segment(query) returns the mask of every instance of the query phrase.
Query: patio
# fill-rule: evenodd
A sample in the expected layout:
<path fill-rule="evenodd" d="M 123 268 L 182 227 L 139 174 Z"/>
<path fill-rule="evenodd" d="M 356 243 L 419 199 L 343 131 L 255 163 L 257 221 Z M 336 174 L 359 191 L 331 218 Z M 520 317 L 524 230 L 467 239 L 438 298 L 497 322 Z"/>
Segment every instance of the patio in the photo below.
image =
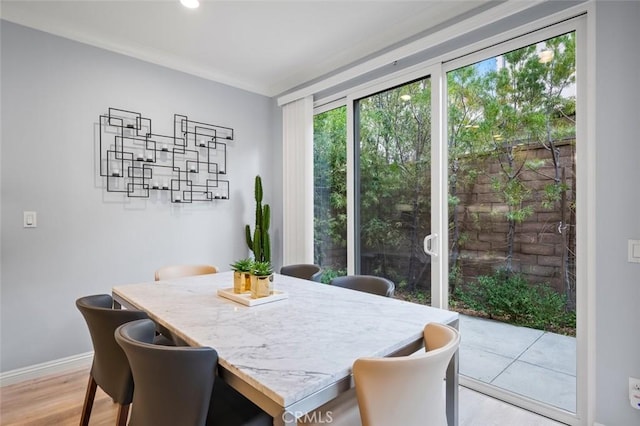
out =
<path fill-rule="evenodd" d="M 572 412 L 576 411 L 576 338 L 533 329 L 512 325 L 496 321 L 468 316 L 461 314 L 459 327 L 461 332 L 460 361 L 460 374 Z"/>

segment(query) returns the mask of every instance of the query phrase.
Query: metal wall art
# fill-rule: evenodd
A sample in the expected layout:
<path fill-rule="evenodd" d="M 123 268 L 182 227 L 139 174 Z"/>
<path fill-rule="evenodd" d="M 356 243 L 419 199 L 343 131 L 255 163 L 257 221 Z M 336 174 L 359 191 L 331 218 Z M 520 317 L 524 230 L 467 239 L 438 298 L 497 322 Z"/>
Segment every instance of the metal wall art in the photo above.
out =
<path fill-rule="evenodd" d="M 140 113 L 110 107 L 107 115 L 100 115 L 100 176 L 106 177 L 106 188 L 108 192 L 120 192 L 134 198 L 149 198 L 152 191 L 166 191 L 169 195 L 169 200 L 174 203 L 191 203 L 197 201 L 229 200 L 229 181 L 220 179 L 226 175 L 227 145 L 224 141 L 233 140 L 235 131 L 231 128 L 193 121 L 183 115 L 175 114 L 173 126 L 174 131 L 172 136 L 153 134 L 151 126 L 151 119 L 142 117 Z"/>

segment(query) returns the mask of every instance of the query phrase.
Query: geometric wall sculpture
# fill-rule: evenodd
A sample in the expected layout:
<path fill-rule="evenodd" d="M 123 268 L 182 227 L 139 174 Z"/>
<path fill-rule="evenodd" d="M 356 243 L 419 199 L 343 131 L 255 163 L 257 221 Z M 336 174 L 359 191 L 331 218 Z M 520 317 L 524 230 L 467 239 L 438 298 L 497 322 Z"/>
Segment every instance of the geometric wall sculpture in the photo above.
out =
<path fill-rule="evenodd" d="M 143 117 L 140 113 L 110 107 L 107 115 L 100 115 L 100 176 L 105 176 L 107 192 L 124 192 L 128 197 L 149 198 L 151 191 L 166 191 L 172 203 L 190 203 L 200 201 L 227 200 L 230 194 L 229 181 L 221 178 L 227 175 L 227 145 L 224 141 L 233 140 L 234 136 L 233 129 L 189 120 L 187 116 L 175 114 L 173 126 L 174 130 L 173 135 L 161 135 L 152 133 L 151 119 Z"/>

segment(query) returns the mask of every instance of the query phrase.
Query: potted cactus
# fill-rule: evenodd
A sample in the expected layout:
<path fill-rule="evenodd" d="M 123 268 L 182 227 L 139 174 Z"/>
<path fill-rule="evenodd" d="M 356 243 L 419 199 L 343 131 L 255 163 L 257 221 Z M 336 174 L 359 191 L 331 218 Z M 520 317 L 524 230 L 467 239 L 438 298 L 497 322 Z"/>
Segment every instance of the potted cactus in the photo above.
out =
<path fill-rule="evenodd" d="M 255 262 L 271 262 L 271 250 L 269 233 L 270 219 L 270 207 L 268 204 L 262 205 L 263 194 L 261 177 L 258 174 L 255 178 L 255 187 L 254 192 L 256 204 L 255 219 L 255 227 L 252 235 L 249 224 L 245 226 L 245 232 L 246 242 L 249 248 L 253 253 Z"/>
<path fill-rule="evenodd" d="M 247 258 L 238 260 L 230 265 L 234 273 L 234 285 L 233 289 L 234 293 L 243 293 L 251 291 L 251 278 L 250 278 L 253 261 L 251 258 Z"/>
<path fill-rule="evenodd" d="M 251 270 L 251 298 L 257 298 L 269 296 L 273 291 L 273 269 L 271 263 L 267 261 L 259 262 L 253 262 Z"/>

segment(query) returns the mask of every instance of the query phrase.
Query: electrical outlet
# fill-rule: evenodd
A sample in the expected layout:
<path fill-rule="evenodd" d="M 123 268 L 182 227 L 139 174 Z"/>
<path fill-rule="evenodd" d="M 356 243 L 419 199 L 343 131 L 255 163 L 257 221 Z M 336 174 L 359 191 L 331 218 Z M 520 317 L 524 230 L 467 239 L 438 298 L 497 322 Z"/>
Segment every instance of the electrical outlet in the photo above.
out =
<path fill-rule="evenodd" d="M 629 377 L 629 395 L 630 405 L 634 408 L 640 410 L 640 379 Z"/>

